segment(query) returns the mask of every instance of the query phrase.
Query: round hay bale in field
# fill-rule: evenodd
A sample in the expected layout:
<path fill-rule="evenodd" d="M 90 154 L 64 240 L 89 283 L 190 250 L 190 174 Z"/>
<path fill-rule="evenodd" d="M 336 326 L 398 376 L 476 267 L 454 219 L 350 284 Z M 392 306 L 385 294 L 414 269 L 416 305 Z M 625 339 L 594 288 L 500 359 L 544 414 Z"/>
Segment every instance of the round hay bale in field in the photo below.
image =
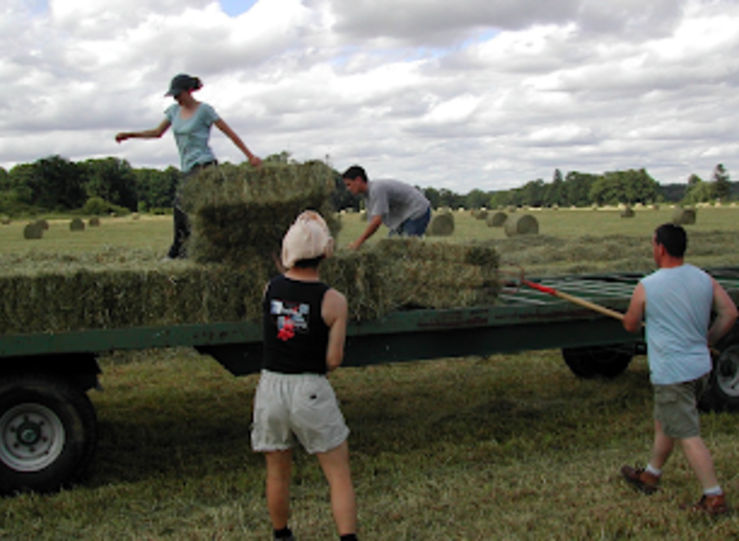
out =
<path fill-rule="evenodd" d="M 49 224 L 47 220 L 43 219 L 40 219 L 35 222 L 44 230 L 48 230 L 49 228 Z"/>
<path fill-rule="evenodd" d="M 89 219 L 88 223 L 90 227 L 99 227 L 101 223 L 99 217 L 95 216 Z"/>
<path fill-rule="evenodd" d="M 43 235 L 44 230 L 42 226 L 37 222 L 30 222 L 24 227 L 23 234 L 25 239 L 41 239 Z"/>
<path fill-rule="evenodd" d="M 658 210 L 660 209 L 660 205 L 655 203 L 656 204 L 652 204 L 651 207 L 654 210 Z"/>
<path fill-rule="evenodd" d="M 0 216 L 0 224 L 5 225 L 9 225 L 11 222 L 12 221 L 10 217 L 6 216 L 2 216 L 1 218 Z"/>
<path fill-rule="evenodd" d="M 674 210 L 672 217 L 672 223 L 678 225 L 692 225 L 696 223 L 696 210 L 692 208 L 679 208 L 679 207 Z"/>
<path fill-rule="evenodd" d="M 430 236 L 449 236 L 453 234 L 455 226 L 453 213 L 443 212 L 434 215 L 429 225 L 427 232 Z"/>
<path fill-rule="evenodd" d="M 627 206 L 622 209 L 620 216 L 622 218 L 632 218 L 635 216 L 635 212 L 631 207 Z"/>
<path fill-rule="evenodd" d="M 559 206 L 558 204 L 554 204 L 551 206 L 551 210 L 557 211 L 558 209 L 559 211 Z"/>
<path fill-rule="evenodd" d="M 136 212 L 131 215 L 132 220 L 139 220 L 140 218 L 140 216 L 138 212 Z"/>
<path fill-rule="evenodd" d="M 516 206 L 508 206 L 506 209 L 508 213 L 515 213 L 517 209 L 517 207 Z"/>
<path fill-rule="evenodd" d="M 529 214 L 520 214 L 509 216 L 505 222 L 504 229 L 507 236 L 528 235 L 536 235 L 539 231 L 539 225 L 537 219 L 533 216 Z"/>
<path fill-rule="evenodd" d="M 479 220 L 486 220 L 488 215 L 488 214 L 487 210 L 483 209 L 478 209 L 474 215 L 475 218 Z"/>
<path fill-rule="evenodd" d="M 85 229 L 85 225 L 81 218 L 74 218 L 70 223 L 69 228 L 70 226 L 70 231 L 82 231 Z"/>
<path fill-rule="evenodd" d="M 489 227 L 502 227 L 505 223 L 507 219 L 507 214 L 499 211 L 491 214 L 487 217 L 486 222 Z"/>

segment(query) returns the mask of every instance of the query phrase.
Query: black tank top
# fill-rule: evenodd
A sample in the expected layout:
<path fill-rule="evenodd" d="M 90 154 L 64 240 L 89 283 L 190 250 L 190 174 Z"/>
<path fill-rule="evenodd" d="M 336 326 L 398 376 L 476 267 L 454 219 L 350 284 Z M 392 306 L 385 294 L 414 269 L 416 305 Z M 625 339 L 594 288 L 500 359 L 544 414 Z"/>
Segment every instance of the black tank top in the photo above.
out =
<path fill-rule="evenodd" d="M 321 282 L 308 282 L 296 281 L 281 275 L 271 279 L 263 303 L 264 359 L 263 365 L 265 369 L 276 372 L 289 374 L 312 373 L 325 374 L 327 371 L 326 362 L 329 328 L 324 322 L 321 312 L 323 298 L 329 287 Z"/>

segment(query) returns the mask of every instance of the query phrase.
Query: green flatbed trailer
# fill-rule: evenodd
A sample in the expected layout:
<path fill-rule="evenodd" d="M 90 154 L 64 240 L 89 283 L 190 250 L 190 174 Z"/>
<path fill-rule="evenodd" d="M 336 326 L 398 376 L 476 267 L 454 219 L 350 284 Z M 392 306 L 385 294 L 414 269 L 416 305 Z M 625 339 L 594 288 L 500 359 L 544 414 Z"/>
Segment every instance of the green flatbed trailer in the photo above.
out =
<path fill-rule="evenodd" d="M 111 351 L 190 346 L 205 354 L 210 355 L 236 376 L 259 372 L 261 361 L 261 327 L 258 323 L 218 322 L 205 324 L 181 324 L 164 326 L 0 335 L 0 492 L 7 494 L 24 490 L 53 491 L 78 479 L 94 456 L 97 439 L 96 414 L 86 393 L 97 386 L 98 356 Z M 564 361 L 578 377 L 615 377 L 624 371 L 634 355 L 645 353 L 643 335 L 627 333 L 618 320 L 524 286 L 514 292 L 503 292 L 496 306 L 437 310 L 426 309 L 394 312 L 380 319 L 350 323 L 347 333 L 344 366 L 354 366 L 544 349 L 562 348 Z M 621 312 L 627 308 L 631 294 L 642 273 L 612 273 L 540 279 L 542 284 Z M 736 328 L 723 340 L 703 404 L 714 409 L 739 409 L 739 332 Z M 726 288 L 735 303 L 739 303 L 739 268 L 710 269 L 711 274 Z"/>

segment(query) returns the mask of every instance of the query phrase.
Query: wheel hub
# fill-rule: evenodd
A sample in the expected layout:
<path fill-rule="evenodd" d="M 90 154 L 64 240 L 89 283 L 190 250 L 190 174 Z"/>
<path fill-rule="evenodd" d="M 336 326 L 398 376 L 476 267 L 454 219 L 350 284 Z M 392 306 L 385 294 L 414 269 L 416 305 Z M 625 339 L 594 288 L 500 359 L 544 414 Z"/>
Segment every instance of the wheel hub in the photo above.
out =
<path fill-rule="evenodd" d="M 41 404 L 20 404 L 9 410 L 0 418 L 0 460 L 8 466 L 17 471 L 27 472 L 40 470 L 54 462 L 60 454 L 63 448 L 65 439 L 63 426 L 56 414 Z"/>
<path fill-rule="evenodd" d="M 735 345 L 728 348 L 722 352 L 718 360 L 717 378 L 717 382 L 722 391 L 729 396 L 739 396 L 739 345 Z"/>

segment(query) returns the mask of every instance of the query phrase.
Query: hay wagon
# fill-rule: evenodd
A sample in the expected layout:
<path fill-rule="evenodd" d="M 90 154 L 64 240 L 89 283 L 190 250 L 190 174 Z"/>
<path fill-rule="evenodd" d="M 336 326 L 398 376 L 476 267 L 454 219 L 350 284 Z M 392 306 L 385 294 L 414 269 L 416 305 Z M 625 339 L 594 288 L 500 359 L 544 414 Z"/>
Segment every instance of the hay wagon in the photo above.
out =
<path fill-rule="evenodd" d="M 107 351 L 187 346 L 212 356 L 234 375 L 247 375 L 260 370 L 261 332 L 259 324 L 231 321 L 202 324 L 188 324 L 0 335 L 0 489 L 4 494 L 29 489 L 39 491 L 54 490 L 77 479 L 93 456 L 96 444 L 96 415 L 86 392 L 97 387 L 98 355 Z M 561 348 L 566 365 L 579 377 L 615 377 L 625 370 L 634 355 L 645 352 L 643 337 L 625 332 L 619 321 L 537 291 L 522 289 L 514 293 L 503 293 L 495 306 L 451 309 L 427 309 L 392 312 L 381 318 L 352 323 L 348 330 L 345 365 L 352 366 L 541 349 Z M 544 284 L 617 310 L 625 310 L 640 273 L 596 274 L 541 280 Z M 739 333 L 735 330 L 724 342 L 705 402 L 715 408 L 739 409 Z M 739 302 L 739 269 L 713 269 L 712 274 L 726 287 L 735 302 Z"/>

